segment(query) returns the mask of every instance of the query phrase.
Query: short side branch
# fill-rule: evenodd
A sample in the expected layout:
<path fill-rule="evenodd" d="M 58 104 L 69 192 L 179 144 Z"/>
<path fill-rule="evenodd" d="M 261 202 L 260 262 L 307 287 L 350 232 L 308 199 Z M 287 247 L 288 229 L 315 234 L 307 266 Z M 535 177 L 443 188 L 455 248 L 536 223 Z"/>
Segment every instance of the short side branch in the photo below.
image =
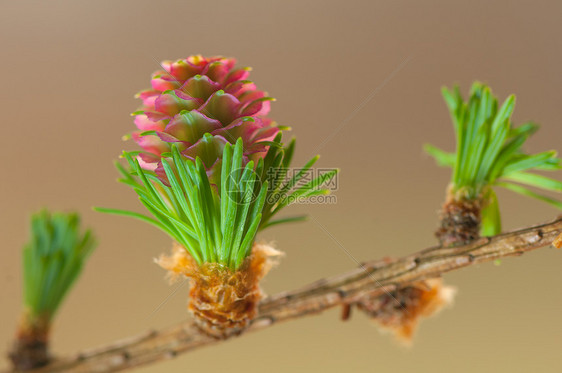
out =
<path fill-rule="evenodd" d="M 397 289 L 415 281 L 437 277 L 446 272 L 475 264 L 510 256 L 517 256 L 532 250 L 554 244 L 560 244 L 558 236 L 562 231 L 562 217 L 553 222 L 530 227 L 488 238 L 480 238 L 470 244 L 454 248 L 433 247 L 399 259 L 365 263 L 362 267 L 337 276 L 320 280 L 298 290 L 290 292 L 284 292 L 268 298 L 260 303 L 259 314 L 247 331 L 261 330 L 278 322 L 317 313 L 338 305 L 355 303 L 363 296 L 373 296 Z M 58 359 L 48 366 L 32 372 L 115 372 L 171 358 L 196 348 L 220 342 L 220 340 L 207 336 L 191 323 L 184 323 L 158 331 L 151 331 L 139 336 L 72 356 Z"/>

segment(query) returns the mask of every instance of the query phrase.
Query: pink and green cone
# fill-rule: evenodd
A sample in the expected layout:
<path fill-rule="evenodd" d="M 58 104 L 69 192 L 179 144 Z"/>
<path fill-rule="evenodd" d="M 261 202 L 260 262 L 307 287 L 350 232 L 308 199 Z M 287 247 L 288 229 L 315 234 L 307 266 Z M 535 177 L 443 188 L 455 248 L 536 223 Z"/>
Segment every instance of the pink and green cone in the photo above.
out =
<path fill-rule="evenodd" d="M 247 161 L 264 155 L 267 149 L 267 142 L 275 137 L 280 130 L 268 116 L 272 99 L 264 92 L 257 89 L 254 83 L 248 80 L 250 69 L 246 67 L 235 68 L 235 60 L 231 58 L 216 57 L 206 58 L 196 54 L 185 59 L 161 62 L 162 70 L 153 73 L 151 83 L 152 89 L 142 91 L 136 95 L 144 102 L 141 109 L 133 113 L 138 130 L 132 133 L 132 137 L 144 151 L 137 157 L 142 168 L 155 171 L 161 178 L 166 179 L 160 159 L 170 152 L 172 143 L 176 145 L 185 157 L 193 159 L 198 156 L 203 161 L 211 181 L 214 185 L 220 175 L 220 167 L 223 148 L 226 143 L 234 144 L 238 138 L 242 138 L 244 149 L 244 160 Z"/>

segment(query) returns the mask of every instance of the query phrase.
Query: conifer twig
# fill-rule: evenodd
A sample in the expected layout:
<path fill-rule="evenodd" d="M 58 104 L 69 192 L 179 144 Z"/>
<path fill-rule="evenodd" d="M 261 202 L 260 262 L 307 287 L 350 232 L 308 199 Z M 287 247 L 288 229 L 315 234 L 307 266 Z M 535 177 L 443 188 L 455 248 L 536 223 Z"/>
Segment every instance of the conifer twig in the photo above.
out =
<path fill-rule="evenodd" d="M 333 307 L 357 302 L 363 296 L 367 295 L 373 296 L 397 289 L 415 281 L 437 277 L 444 273 L 471 265 L 495 260 L 501 258 L 521 255 L 526 252 L 546 246 L 559 244 L 562 227 L 562 216 L 552 222 L 529 227 L 491 237 L 483 237 L 467 245 L 454 248 L 436 247 L 430 248 L 399 259 L 369 262 L 360 268 L 329 278 L 317 281 L 296 291 L 284 292 L 267 298 L 260 303 L 259 314 L 247 331 L 255 331 L 271 326 L 275 323 L 318 313 Z M 220 342 L 220 340 L 207 336 L 190 322 L 186 322 L 157 331 L 150 331 L 138 336 L 117 342 L 95 349 L 56 359 L 49 366 L 31 372 L 112 372 L 124 370 L 168 359 L 200 347 Z"/>

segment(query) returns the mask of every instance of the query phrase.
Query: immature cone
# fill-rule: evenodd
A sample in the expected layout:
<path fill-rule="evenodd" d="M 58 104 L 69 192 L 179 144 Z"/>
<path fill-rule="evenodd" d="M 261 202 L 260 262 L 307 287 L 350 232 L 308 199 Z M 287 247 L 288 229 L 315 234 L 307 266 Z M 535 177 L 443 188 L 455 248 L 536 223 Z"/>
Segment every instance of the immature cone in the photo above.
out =
<path fill-rule="evenodd" d="M 161 65 L 163 69 L 152 74 L 152 89 L 140 92 L 137 96 L 142 99 L 143 105 L 139 111 L 135 112 L 135 123 L 139 130 L 132 133 L 133 137 L 145 151 L 139 155 L 139 162 L 144 169 L 156 170 L 160 177 L 165 178 L 161 161 L 162 153 L 169 152 L 172 144 L 176 144 L 184 156 L 193 159 L 198 156 L 202 159 L 212 179 L 220 174 L 220 162 L 224 145 L 228 142 L 234 144 L 239 137 L 243 139 L 245 159 L 256 157 L 268 148 L 259 142 L 273 139 L 279 130 L 272 120 L 267 117 L 272 99 L 264 92 L 257 89 L 254 83 L 248 80 L 250 68 L 245 67 L 235 68 L 235 60 L 231 58 L 215 57 L 207 58 L 197 55 L 175 61 L 164 61 Z M 144 135 L 148 131 L 155 131 Z"/>
<path fill-rule="evenodd" d="M 443 285 L 442 279 L 432 279 L 413 283 L 405 287 L 378 297 L 364 298 L 358 303 L 358 308 L 367 313 L 383 330 L 387 330 L 393 332 L 398 339 L 406 344 L 410 343 L 419 322 L 422 317 L 429 317 L 439 312 L 445 306 L 451 304 L 455 293 L 456 289 L 452 287 Z"/>
<path fill-rule="evenodd" d="M 190 278 L 190 298 L 188 308 L 199 328 L 209 335 L 222 339 L 241 333 L 257 315 L 257 309 L 262 293 L 259 287 L 259 282 L 267 273 L 275 262 L 273 258 L 279 256 L 280 252 L 265 244 L 255 244 L 252 253 L 238 270 L 232 271 L 227 267 L 217 263 L 204 263 L 199 267 L 181 246 L 175 246 L 172 256 L 162 256 L 156 261 L 159 265 L 168 270 L 174 279 L 182 275 Z"/>
<path fill-rule="evenodd" d="M 435 233 L 440 242 L 444 246 L 449 246 L 465 244 L 470 242 L 479 237 L 481 219 L 482 199 L 474 199 L 466 198 L 459 194 L 456 194 L 449 190 L 441 211 L 440 226 Z"/>

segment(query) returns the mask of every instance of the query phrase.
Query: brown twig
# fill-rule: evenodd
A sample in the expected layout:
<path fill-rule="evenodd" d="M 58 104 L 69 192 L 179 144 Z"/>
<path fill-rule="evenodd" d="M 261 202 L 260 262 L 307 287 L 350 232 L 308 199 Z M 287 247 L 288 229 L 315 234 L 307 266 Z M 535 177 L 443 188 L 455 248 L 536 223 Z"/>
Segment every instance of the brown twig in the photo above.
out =
<path fill-rule="evenodd" d="M 255 331 L 265 328 L 279 322 L 318 313 L 332 307 L 354 303 L 366 295 L 372 296 L 396 289 L 415 281 L 437 277 L 446 272 L 475 264 L 510 256 L 517 256 L 529 251 L 553 244 L 562 230 L 562 217 L 553 222 L 530 227 L 488 238 L 480 238 L 469 244 L 453 248 L 433 247 L 399 259 L 367 263 L 362 267 L 331 278 L 323 279 L 295 291 L 281 293 L 263 300 L 259 308 L 259 315 L 246 331 Z M 199 347 L 220 342 L 220 340 L 209 337 L 192 324 L 187 322 L 158 331 L 150 331 L 139 336 L 71 356 L 59 358 L 48 366 L 31 372 L 115 372 L 171 358 Z"/>

